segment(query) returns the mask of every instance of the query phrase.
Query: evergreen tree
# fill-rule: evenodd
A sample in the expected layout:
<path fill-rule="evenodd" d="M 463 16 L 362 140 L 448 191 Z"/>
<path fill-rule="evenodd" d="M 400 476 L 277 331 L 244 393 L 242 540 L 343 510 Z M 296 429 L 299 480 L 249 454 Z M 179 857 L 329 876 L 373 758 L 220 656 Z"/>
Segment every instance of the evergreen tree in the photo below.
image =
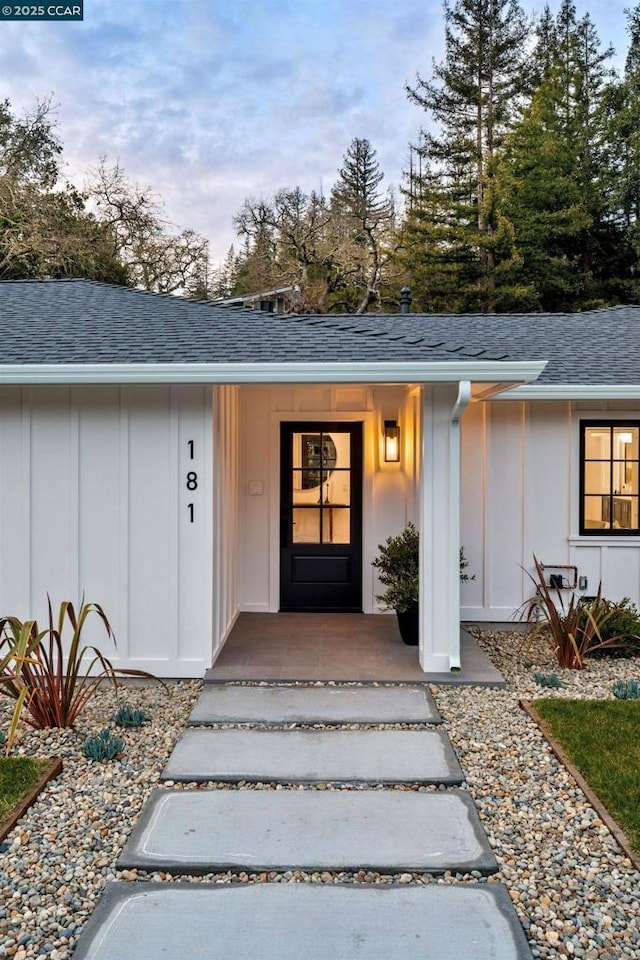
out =
<path fill-rule="evenodd" d="M 605 277 L 612 268 L 612 252 L 617 249 L 619 239 L 608 199 L 612 186 L 607 147 L 605 102 L 612 74 L 607 65 L 612 49 L 601 50 L 598 35 L 588 15 L 578 21 L 572 0 L 564 0 L 553 24 L 546 9 L 540 24 L 535 60 L 545 65 L 539 74 L 539 83 L 522 118 L 507 139 L 500 171 L 501 208 L 514 226 L 516 242 L 522 255 L 521 290 L 530 292 L 521 306 L 537 305 L 545 310 L 570 309 L 607 302 Z"/>
<path fill-rule="evenodd" d="M 619 265 L 625 299 L 634 302 L 640 301 L 640 4 L 633 9 L 626 11 L 630 43 L 622 80 L 613 90 L 609 99 L 611 161 L 614 174 L 614 188 L 612 198 L 612 207 L 617 216 L 621 237 L 619 247 L 620 261 Z"/>
<path fill-rule="evenodd" d="M 518 263 L 511 227 L 500 214 L 496 189 L 497 155 L 505 135 L 517 115 L 529 82 L 529 24 L 516 0 L 445 0 L 445 59 L 434 65 L 431 78 L 417 77 L 416 86 L 406 88 L 410 99 L 425 110 L 437 131 L 424 134 L 419 150 L 425 181 L 411 191 L 427 203 L 423 209 L 414 202 L 404 240 L 404 260 L 409 274 L 415 271 L 428 248 L 430 256 L 454 266 L 453 271 L 440 270 L 440 277 L 453 281 L 453 285 L 432 291 L 436 299 L 454 298 L 461 309 L 479 308 L 485 312 L 494 312 L 508 293 Z"/>
<path fill-rule="evenodd" d="M 393 224 L 394 212 L 392 199 L 382 194 L 380 188 L 384 175 L 380 169 L 375 150 L 367 139 L 354 138 L 348 148 L 331 195 L 331 211 L 333 220 L 341 221 L 344 244 L 343 253 L 352 260 L 353 293 L 357 299 L 354 313 L 363 314 L 374 304 L 379 308 L 381 301 L 381 285 L 385 268 L 389 258 L 390 228 Z"/>

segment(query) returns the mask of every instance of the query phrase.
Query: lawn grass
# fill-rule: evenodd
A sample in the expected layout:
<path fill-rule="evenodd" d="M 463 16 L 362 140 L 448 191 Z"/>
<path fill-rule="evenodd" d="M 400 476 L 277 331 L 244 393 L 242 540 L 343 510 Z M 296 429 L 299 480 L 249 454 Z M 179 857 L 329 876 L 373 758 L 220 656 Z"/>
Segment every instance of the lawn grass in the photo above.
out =
<path fill-rule="evenodd" d="M 634 849 L 640 852 L 640 701 L 590 701 L 559 698 L 534 700 L 530 706 L 547 725 L 553 735 L 601 801 L 626 834 Z"/>
<path fill-rule="evenodd" d="M 33 759 L 28 757 L 0 757 L 0 821 L 7 817 L 10 812 L 27 794 L 36 784 L 46 769 L 50 765 L 50 761 Z"/>

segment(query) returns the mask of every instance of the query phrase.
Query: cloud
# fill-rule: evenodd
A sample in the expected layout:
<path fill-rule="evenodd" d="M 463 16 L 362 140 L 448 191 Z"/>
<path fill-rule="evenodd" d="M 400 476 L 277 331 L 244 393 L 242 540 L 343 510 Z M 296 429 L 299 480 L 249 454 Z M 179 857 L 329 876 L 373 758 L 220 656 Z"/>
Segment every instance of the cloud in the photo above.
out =
<path fill-rule="evenodd" d="M 164 199 L 169 217 L 183 227 L 191 227 L 209 236 L 212 255 L 221 259 L 234 237 L 232 219 L 247 196 L 269 195 L 281 187 L 299 185 L 306 190 L 331 187 L 349 143 L 355 135 L 372 140 L 388 183 L 399 184 L 409 141 L 415 137 L 423 119 L 418 109 L 407 101 L 403 86 L 419 72 L 428 73 L 432 58 L 443 54 L 442 5 L 430 0 L 167 0 L 86 0 L 84 23 L 3 24 L 0 40 L 4 93 L 18 110 L 30 107 L 34 98 L 52 95 L 59 104 L 59 131 L 70 176 L 78 185 L 102 155 L 119 160 L 131 180 L 150 186 Z M 593 15 L 610 25 L 614 17 L 611 5 L 598 0 Z M 613 6 L 622 39 L 624 0 L 617 0 Z"/>

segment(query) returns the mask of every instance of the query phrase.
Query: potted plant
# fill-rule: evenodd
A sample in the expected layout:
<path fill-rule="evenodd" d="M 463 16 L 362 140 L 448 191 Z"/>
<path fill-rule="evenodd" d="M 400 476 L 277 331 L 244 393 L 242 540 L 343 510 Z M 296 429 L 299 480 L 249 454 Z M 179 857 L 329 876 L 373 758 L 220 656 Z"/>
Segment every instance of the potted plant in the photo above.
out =
<path fill-rule="evenodd" d="M 371 563 L 378 571 L 378 579 L 385 588 L 382 594 L 376 595 L 376 599 L 387 609 L 395 610 L 402 639 L 406 645 L 418 645 L 419 639 L 419 534 L 414 524 L 410 522 L 400 535 L 387 538 L 384 544 L 378 546 L 379 553 Z M 475 575 L 469 575 L 466 571 L 468 561 L 461 546 L 460 551 L 460 581 L 465 582 L 475 579 Z"/>
<path fill-rule="evenodd" d="M 418 645 L 419 559 L 419 534 L 413 523 L 409 523 L 400 535 L 388 537 L 384 544 L 378 545 L 379 552 L 372 565 L 377 569 L 379 581 L 385 588 L 383 593 L 375 597 L 385 608 L 395 610 L 402 639 L 408 645 Z"/>

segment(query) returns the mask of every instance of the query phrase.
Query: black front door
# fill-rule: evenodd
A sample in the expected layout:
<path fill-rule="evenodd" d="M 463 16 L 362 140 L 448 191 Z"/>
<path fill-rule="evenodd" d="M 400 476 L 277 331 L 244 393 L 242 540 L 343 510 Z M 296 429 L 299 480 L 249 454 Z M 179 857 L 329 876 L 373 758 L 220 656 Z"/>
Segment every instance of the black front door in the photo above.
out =
<path fill-rule="evenodd" d="M 281 529 L 280 610 L 337 611 L 362 611 L 362 423 L 337 423 L 297 422 L 281 424 Z"/>

